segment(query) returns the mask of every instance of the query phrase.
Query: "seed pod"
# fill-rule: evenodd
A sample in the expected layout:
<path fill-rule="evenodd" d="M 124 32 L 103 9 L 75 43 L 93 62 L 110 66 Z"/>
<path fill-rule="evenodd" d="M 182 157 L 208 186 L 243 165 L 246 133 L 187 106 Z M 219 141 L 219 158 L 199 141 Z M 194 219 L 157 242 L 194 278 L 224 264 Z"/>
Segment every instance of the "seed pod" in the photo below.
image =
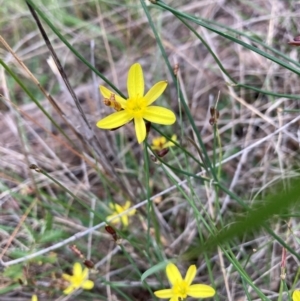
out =
<path fill-rule="evenodd" d="M 209 119 L 210 126 L 211 124 L 213 126 L 216 122 L 215 121 L 215 117 L 214 119 L 213 117 Z"/>
<path fill-rule="evenodd" d="M 28 167 L 31 169 L 35 170 L 35 171 L 40 173 L 41 171 L 41 170 L 37 165 L 33 164 L 32 164 Z"/>
<path fill-rule="evenodd" d="M 94 263 L 90 260 L 87 260 L 87 259 L 83 261 L 83 263 L 87 268 L 92 269 L 94 267 Z"/>
<path fill-rule="evenodd" d="M 107 226 L 106 224 L 105 229 L 113 238 L 115 242 L 119 239 L 118 238 L 117 234 L 115 230 L 112 226 L 108 225 Z"/>
<path fill-rule="evenodd" d="M 158 160 L 156 156 L 155 158 L 155 156 L 151 154 L 150 157 L 150 158 L 154 163 L 158 163 Z"/>
<path fill-rule="evenodd" d="M 177 76 L 179 69 L 179 65 L 180 64 L 176 63 L 173 69 L 174 75 Z"/>
<path fill-rule="evenodd" d="M 84 259 L 84 256 L 80 250 L 79 250 L 75 244 L 71 246 L 68 247 L 71 249 L 75 255 L 82 259 L 83 257 Z"/>
<path fill-rule="evenodd" d="M 146 122 L 146 134 L 148 135 L 151 129 L 151 122 L 147 121 Z"/>
<path fill-rule="evenodd" d="M 210 107 L 210 115 L 213 116 L 214 116 L 215 112 L 215 107 Z"/>
<path fill-rule="evenodd" d="M 294 46 L 300 46 L 300 36 L 297 36 L 293 38 L 293 41 L 289 41 L 288 44 Z"/>
<path fill-rule="evenodd" d="M 157 156 L 162 157 L 163 157 L 169 152 L 169 148 L 163 148 L 165 149 L 157 150 L 156 152 Z"/>
<path fill-rule="evenodd" d="M 210 107 L 210 111 L 211 117 L 209 120 L 209 123 L 212 125 L 216 124 L 218 120 L 220 115 L 218 110 L 214 107 Z"/>

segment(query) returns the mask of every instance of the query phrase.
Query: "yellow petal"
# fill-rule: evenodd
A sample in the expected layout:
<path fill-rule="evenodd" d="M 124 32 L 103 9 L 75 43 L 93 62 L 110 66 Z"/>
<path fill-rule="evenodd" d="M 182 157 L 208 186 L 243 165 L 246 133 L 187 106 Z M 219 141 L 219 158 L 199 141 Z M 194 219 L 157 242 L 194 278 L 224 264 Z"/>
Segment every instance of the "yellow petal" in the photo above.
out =
<path fill-rule="evenodd" d="M 123 205 L 124 211 L 130 208 L 131 204 L 131 202 L 127 200 L 125 203 L 124 207 Z"/>
<path fill-rule="evenodd" d="M 93 288 L 94 286 L 94 282 L 90 280 L 86 280 L 82 285 L 82 288 L 86 290 L 89 290 Z"/>
<path fill-rule="evenodd" d="M 191 265 L 188 270 L 185 277 L 185 281 L 187 282 L 188 286 L 190 286 L 194 279 L 196 275 L 197 269 L 195 265 Z"/>
<path fill-rule="evenodd" d="M 66 288 L 63 292 L 63 293 L 67 295 L 72 293 L 75 289 L 71 284 L 70 286 Z"/>
<path fill-rule="evenodd" d="M 88 279 L 89 270 L 86 268 L 85 267 L 81 276 L 82 280 Z"/>
<path fill-rule="evenodd" d="M 175 144 L 171 141 L 167 141 L 167 142 L 163 144 L 163 146 L 158 149 L 160 149 L 167 148 L 175 146 Z"/>
<path fill-rule="evenodd" d="M 164 144 L 164 148 L 172 147 L 175 146 L 174 142 L 170 141 L 168 141 Z M 172 135 L 171 140 L 175 141 L 176 143 L 177 139 L 177 136 L 176 135 Z"/>
<path fill-rule="evenodd" d="M 163 299 L 167 299 L 172 297 L 173 296 L 172 289 L 162 289 L 164 290 L 159 290 L 154 292 L 154 295 L 159 298 Z"/>
<path fill-rule="evenodd" d="M 130 201 L 126 201 L 125 205 L 123 207 L 124 211 L 129 209 L 131 205 L 131 202 Z M 131 210 L 126 214 L 129 216 L 131 216 L 135 214 L 136 210 L 137 209 L 133 209 Z"/>
<path fill-rule="evenodd" d="M 76 277 L 81 277 L 82 273 L 82 268 L 80 263 L 76 262 L 75 264 L 74 262 L 73 271 L 73 275 Z"/>
<path fill-rule="evenodd" d="M 62 277 L 64 279 L 69 282 L 71 282 L 72 276 L 71 276 L 67 274 L 63 274 Z"/>
<path fill-rule="evenodd" d="M 136 63 L 131 66 L 128 74 L 127 85 L 128 92 L 129 98 L 139 98 L 143 97 L 144 93 L 144 80 L 142 68 L 140 64 Z"/>
<path fill-rule="evenodd" d="M 167 142 L 163 145 L 163 148 L 167 148 L 172 147 L 175 145 L 173 142 L 169 141 Z"/>
<path fill-rule="evenodd" d="M 150 89 L 146 94 L 144 97 L 145 98 L 147 102 L 147 106 L 151 105 L 153 102 L 159 98 L 166 88 L 168 83 L 167 81 L 160 81 L 150 88 Z"/>
<path fill-rule="evenodd" d="M 207 285 L 201 284 L 197 284 L 189 286 L 187 293 L 187 295 L 196 298 L 204 298 L 211 297 L 215 295 L 215 290 L 211 287 Z"/>
<path fill-rule="evenodd" d="M 37 295 L 32 295 L 32 297 L 31 301 L 38 301 Z"/>
<path fill-rule="evenodd" d="M 146 136 L 146 128 L 144 120 L 141 118 L 134 118 L 135 128 L 137 138 L 138 142 L 138 143 L 142 143 L 145 140 Z"/>
<path fill-rule="evenodd" d="M 127 215 L 123 215 L 121 218 L 123 226 L 126 227 L 128 226 L 128 216 Z"/>
<path fill-rule="evenodd" d="M 292 298 L 293 301 L 300 301 L 300 291 L 299 290 L 295 290 L 293 293 Z"/>
<path fill-rule="evenodd" d="M 162 107 L 156 106 L 149 106 L 151 107 L 146 107 L 144 111 L 143 118 L 151 122 L 165 125 L 169 125 L 173 124 L 176 120 L 176 117 L 174 113 L 170 110 Z"/>
<path fill-rule="evenodd" d="M 106 220 L 110 222 L 108 223 L 117 224 L 120 222 L 120 218 L 114 218 L 113 220 L 109 220 L 112 218 L 116 216 L 116 214 L 112 214 L 114 215 L 110 215 L 106 217 Z"/>
<path fill-rule="evenodd" d="M 132 120 L 132 116 L 129 115 L 126 110 L 122 110 L 114 113 L 97 122 L 97 127 L 104 129 L 111 129 L 119 127 L 125 124 L 131 120 Z"/>
<path fill-rule="evenodd" d="M 114 92 L 111 91 L 104 86 L 99 85 L 101 86 L 99 86 L 100 90 L 100 91 L 103 97 L 107 99 L 110 99 L 112 93 L 113 94 L 115 95 L 115 100 L 119 103 L 121 104 L 122 108 L 125 108 L 126 106 L 126 100 L 124 99 L 120 96 Z"/>
<path fill-rule="evenodd" d="M 166 271 L 167 277 L 169 281 L 172 286 L 178 281 L 182 281 L 182 277 L 178 269 L 175 264 L 171 263 L 169 263 L 166 268 Z"/>
<path fill-rule="evenodd" d="M 118 204 L 115 204 L 115 211 L 119 214 L 123 212 L 124 211 L 123 207 Z"/>
<path fill-rule="evenodd" d="M 129 211 L 128 215 L 131 216 L 135 214 L 136 213 L 136 209 L 133 209 Z"/>

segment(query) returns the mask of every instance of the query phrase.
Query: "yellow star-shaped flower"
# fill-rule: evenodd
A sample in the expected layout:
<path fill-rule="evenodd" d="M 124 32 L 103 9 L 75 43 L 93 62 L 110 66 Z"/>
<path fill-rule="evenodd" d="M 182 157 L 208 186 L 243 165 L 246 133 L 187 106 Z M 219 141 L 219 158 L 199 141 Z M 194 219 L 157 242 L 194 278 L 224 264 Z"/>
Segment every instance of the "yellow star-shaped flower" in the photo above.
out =
<path fill-rule="evenodd" d="M 161 81 L 152 86 L 148 92 L 144 95 L 144 80 L 143 71 L 141 65 L 135 62 L 130 68 L 127 81 L 128 98 L 127 100 L 112 92 L 104 86 L 100 86 L 100 91 L 106 101 L 113 100 L 114 103 L 113 108 L 119 107 L 115 104 L 120 104 L 121 109 L 114 113 L 97 122 L 97 127 L 104 129 L 114 129 L 124 125 L 132 120 L 134 120 L 135 129 L 138 142 L 140 143 L 144 141 L 146 137 L 146 131 L 145 120 L 158 124 L 169 125 L 173 124 L 176 120 L 176 116 L 171 110 L 158 106 L 152 106 L 152 103 L 163 93 L 167 86 L 167 81 Z"/>
<path fill-rule="evenodd" d="M 113 213 L 105 218 L 108 220 L 122 213 L 130 208 L 131 204 L 131 202 L 130 201 L 126 201 L 125 205 L 123 206 L 114 203 L 110 203 L 109 206 L 113 212 Z M 126 214 L 125 214 L 118 218 L 112 219 L 114 220 L 109 221 L 109 223 L 116 224 L 122 222 L 123 226 L 126 227 L 128 226 L 128 216 L 131 216 L 135 214 L 137 210 L 133 209 Z"/>
<path fill-rule="evenodd" d="M 94 282 L 90 280 L 88 280 L 88 269 L 86 268 L 85 267 L 83 271 L 80 263 L 76 262 L 73 267 L 73 275 L 64 274 L 62 275 L 63 279 L 67 280 L 70 284 L 63 292 L 67 295 L 80 288 L 87 290 L 91 290 L 94 286 Z"/>
<path fill-rule="evenodd" d="M 175 146 L 175 144 L 171 141 L 167 141 L 167 140 L 164 136 L 160 136 L 162 137 L 153 138 L 151 147 L 152 147 L 153 150 L 160 150 L 171 147 Z M 177 136 L 176 135 L 172 135 L 171 140 L 175 141 L 177 140 Z"/>
<path fill-rule="evenodd" d="M 188 270 L 184 279 L 182 278 L 181 274 L 178 269 L 173 263 L 169 263 L 166 268 L 166 273 L 169 281 L 172 287 L 171 289 L 165 289 L 154 292 L 155 296 L 162 299 L 170 299 L 170 301 L 177 301 L 186 299 L 188 296 L 196 298 L 204 298 L 211 297 L 215 295 L 215 290 L 211 287 L 207 285 L 203 284 L 191 284 L 194 279 L 196 275 L 197 270 L 195 265 L 191 265 Z"/>

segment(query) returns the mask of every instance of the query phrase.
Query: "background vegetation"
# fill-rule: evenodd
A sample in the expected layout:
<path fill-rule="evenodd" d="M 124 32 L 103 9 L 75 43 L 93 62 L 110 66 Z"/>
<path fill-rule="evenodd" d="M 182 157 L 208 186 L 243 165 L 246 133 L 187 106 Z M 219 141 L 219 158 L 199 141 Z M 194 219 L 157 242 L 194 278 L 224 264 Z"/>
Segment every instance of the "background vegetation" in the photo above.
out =
<path fill-rule="evenodd" d="M 298 286 L 299 240 L 299 182 L 299 84 L 300 66 L 297 46 L 287 44 L 299 34 L 299 2 L 274 0 L 234 1 L 227 0 L 193 1 L 125 1 L 78 0 L 58 1 L 28 0 L 32 7 L 31 13 L 25 1 L 1 1 L 0 14 L 1 42 L 0 117 L 0 300 L 29 300 L 36 293 L 40 300 L 156 300 L 153 291 L 169 287 L 164 270 L 166 260 L 174 260 L 183 274 L 192 263 L 198 267 L 195 283 L 209 284 L 216 289 L 215 300 L 290 300 L 292 291 Z M 156 103 L 174 110 L 178 120 L 173 126 L 152 126 L 146 145 L 137 143 L 133 125 L 129 124 L 115 131 L 99 130 L 94 124 L 113 110 L 104 106 L 98 87 L 112 85 L 125 95 L 128 68 L 136 61 L 143 66 L 146 90 L 159 80 L 169 80 L 168 89 Z M 66 285 L 61 275 L 72 272 L 73 263 L 93 260 L 89 278 L 95 282 L 94 289 L 65 296 L 62 292 Z M 105 229 L 105 218 L 111 214 L 110 203 L 124 205 L 128 199 L 137 210 L 130 218 L 128 227 L 116 226 L 117 236 L 123 240 L 117 244 Z M 162 135 L 170 138 L 173 134 L 177 134 L 177 142 L 164 157 L 156 157 L 150 147 L 152 139 Z M 33 16 L 35 11 L 70 83 L 67 88 Z M 219 110 L 219 118 L 210 111 L 211 106 Z M 81 252 L 75 253 L 73 245 Z"/>

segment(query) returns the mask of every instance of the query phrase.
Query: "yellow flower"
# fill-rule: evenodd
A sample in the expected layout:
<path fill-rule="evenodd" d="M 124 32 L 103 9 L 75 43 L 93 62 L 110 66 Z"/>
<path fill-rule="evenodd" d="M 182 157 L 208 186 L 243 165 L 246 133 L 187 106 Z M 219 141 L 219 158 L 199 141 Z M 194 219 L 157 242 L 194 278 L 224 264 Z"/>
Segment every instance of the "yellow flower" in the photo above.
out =
<path fill-rule="evenodd" d="M 63 292 L 68 295 L 69 294 L 78 289 L 81 288 L 88 290 L 92 289 L 94 286 L 94 282 L 90 280 L 88 280 L 88 269 L 86 268 L 85 267 L 83 271 L 80 263 L 76 262 L 73 267 L 73 275 L 63 274 L 62 277 L 69 282 L 70 282 L 70 284 Z"/>
<path fill-rule="evenodd" d="M 169 141 L 163 136 L 155 138 L 152 140 L 152 144 L 151 146 L 153 150 L 160 150 L 171 147 L 175 145 L 173 142 Z M 177 136 L 176 135 L 172 135 L 171 140 L 175 141 L 177 140 Z"/>
<path fill-rule="evenodd" d="M 295 290 L 293 293 L 292 298 L 293 301 L 300 301 L 300 291 L 299 290 Z"/>
<path fill-rule="evenodd" d="M 191 265 L 188 270 L 184 279 L 182 277 L 177 267 L 173 263 L 169 263 L 166 268 L 166 273 L 169 281 L 172 287 L 171 289 L 165 289 L 154 292 L 155 296 L 162 299 L 170 299 L 170 301 L 175 301 L 184 300 L 188 296 L 196 298 L 202 298 L 211 297 L 215 295 L 215 290 L 211 287 L 207 285 L 203 284 L 195 284 L 191 285 L 191 284 L 195 277 L 197 269 L 195 265 Z"/>
<path fill-rule="evenodd" d="M 100 86 L 100 91 L 106 101 L 112 99 L 121 105 L 121 110 L 117 111 L 101 120 L 96 123 L 97 127 L 104 129 L 114 129 L 124 125 L 132 120 L 134 120 L 135 129 L 138 142 L 140 143 L 144 141 L 146 137 L 146 128 L 144 119 L 154 123 L 169 125 L 173 124 L 176 120 L 175 114 L 171 110 L 157 106 L 151 106 L 152 103 L 163 93 L 167 86 L 167 81 L 161 81 L 152 86 L 148 92 L 144 95 L 144 80 L 143 71 L 141 65 L 135 62 L 130 68 L 127 81 L 128 99 L 126 100 L 120 96 L 112 92 L 103 86 Z M 115 103 L 113 107 L 116 107 Z"/>
<path fill-rule="evenodd" d="M 110 203 L 109 206 L 113 212 L 114 213 L 106 217 L 107 220 L 120 214 L 130 208 L 131 204 L 131 202 L 127 200 L 124 206 L 120 206 L 120 205 L 114 203 Z M 121 222 L 122 222 L 123 226 L 126 227 L 128 226 L 128 216 L 131 216 L 135 214 L 136 210 L 135 209 L 131 209 L 127 214 L 125 214 L 118 218 L 116 218 L 111 221 L 108 222 L 110 223 L 117 224 Z"/>
<path fill-rule="evenodd" d="M 37 295 L 32 295 L 32 297 L 31 301 L 38 301 Z"/>

